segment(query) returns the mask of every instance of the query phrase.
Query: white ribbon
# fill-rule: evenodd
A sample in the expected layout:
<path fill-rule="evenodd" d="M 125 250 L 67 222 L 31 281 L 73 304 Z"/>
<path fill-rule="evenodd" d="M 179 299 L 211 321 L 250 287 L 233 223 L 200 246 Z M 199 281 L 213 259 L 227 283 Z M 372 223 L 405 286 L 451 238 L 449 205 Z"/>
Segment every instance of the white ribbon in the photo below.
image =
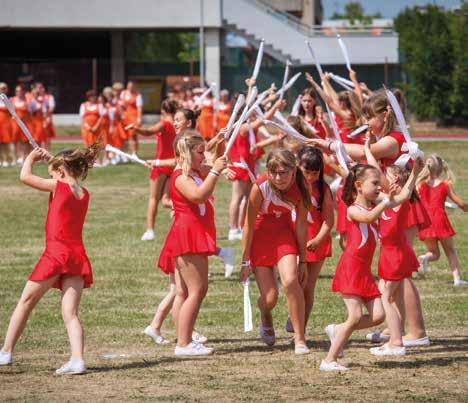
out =
<path fill-rule="evenodd" d="M 389 90 L 385 89 L 386 94 L 392 108 L 394 112 L 399 126 L 405 138 L 405 141 L 400 150 L 407 153 L 401 155 L 395 162 L 395 165 L 404 166 L 407 164 L 410 159 L 414 160 L 418 158 L 423 158 L 424 154 L 419 148 L 418 144 L 412 140 L 408 129 L 406 123 L 404 116 L 397 99 L 393 93 Z"/>
<path fill-rule="evenodd" d="M 249 292 L 249 280 L 246 280 L 243 284 L 243 295 L 244 317 L 244 332 L 249 332 L 253 330 L 252 314 L 252 310 Z"/>
<path fill-rule="evenodd" d="M 209 93 L 211 93 L 216 86 L 216 83 L 214 82 L 212 82 L 208 89 L 203 92 L 201 96 L 197 99 L 196 98 L 196 103 L 197 105 L 201 105 L 201 104 L 206 97 L 207 97 Z"/>
<path fill-rule="evenodd" d="M 278 92 L 281 100 L 282 98 L 282 97 L 286 91 L 288 91 L 294 84 L 301 75 L 302 73 L 300 72 L 295 75 L 284 85 L 282 87 Z"/>
<path fill-rule="evenodd" d="M 320 79 L 323 75 L 323 71 L 321 67 L 320 63 L 315 54 L 312 47 L 311 43 L 307 40 L 305 42 L 313 59 L 320 77 Z"/>
<path fill-rule="evenodd" d="M 296 99 L 293 106 L 291 111 L 290 116 L 298 116 L 301 104 L 302 95 L 299 95 Z"/>
<path fill-rule="evenodd" d="M 334 81 L 338 84 L 344 88 L 349 91 L 353 91 L 354 90 L 354 86 L 352 87 L 347 84 L 343 81 L 340 80 L 336 75 L 329 73 L 329 75 L 333 80 Z"/>
<path fill-rule="evenodd" d="M 267 125 L 270 125 L 275 127 L 289 136 L 302 143 L 306 143 L 309 139 L 307 137 L 303 136 L 299 133 L 292 127 L 288 125 L 289 126 L 286 126 L 276 121 L 272 121 L 266 120 L 263 122 Z"/>
<path fill-rule="evenodd" d="M 247 171 L 249 177 L 252 183 L 254 183 L 256 182 L 256 178 L 252 171 L 250 169 L 248 165 L 245 160 L 241 157 L 240 160 L 240 162 L 233 162 L 233 164 L 232 165 L 236 167 L 241 168 Z"/>
<path fill-rule="evenodd" d="M 348 138 L 353 138 L 357 136 L 361 133 L 366 131 L 369 127 L 367 124 L 365 124 L 357 128 L 347 135 Z"/>
<path fill-rule="evenodd" d="M 113 152 L 114 153 L 122 156 L 128 158 L 128 159 L 140 164 L 147 166 L 148 166 L 146 162 L 138 157 L 124 152 L 119 149 L 108 144 L 105 146 L 105 150 L 109 152 Z"/>
<path fill-rule="evenodd" d="M 343 40 L 342 39 L 340 35 L 338 34 L 337 36 L 339 45 L 343 54 L 346 64 L 348 70 L 350 71 L 351 69 L 351 64 L 348 52 Z"/>
<path fill-rule="evenodd" d="M 262 61 L 263 55 L 264 43 L 264 39 L 262 39 L 260 43 L 259 49 L 257 55 L 256 61 L 251 79 L 252 79 L 256 80 L 258 76 L 260 69 Z"/>
<path fill-rule="evenodd" d="M 228 138 L 233 125 L 234 125 L 235 119 L 237 116 L 238 112 L 245 102 L 245 96 L 242 94 L 240 94 L 237 99 L 229 120 L 227 125 L 226 127 L 225 138 Z"/>
<path fill-rule="evenodd" d="M 354 89 L 354 85 L 353 81 L 349 80 L 338 75 L 332 73 L 328 73 L 330 77 L 336 81 L 336 82 L 340 82 L 350 87 L 353 87 Z"/>
<path fill-rule="evenodd" d="M 288 60 L 287 59 L 285 70 L 283 79 L 282 88 L 286 86 L 288 78 L 289 78 L 289 73 L 291 62 Z M 284 92 L 281 92 L 280 95 L 279 99 L 282 100 L 284 95 Z"/>
<path fill-rule="evenodd" d="M 21 129 L 26 137 L 33 148 L 39 148 L 39 146 L 29 131 L 27 127 L 24 123 L 19 117 L 16 112 L 13 105 L 9 99 L 4 93 L 0 94 L 0 101 L 2 101 L 5 105 L 15 121 L 16 121 L 18 125 Z"/>

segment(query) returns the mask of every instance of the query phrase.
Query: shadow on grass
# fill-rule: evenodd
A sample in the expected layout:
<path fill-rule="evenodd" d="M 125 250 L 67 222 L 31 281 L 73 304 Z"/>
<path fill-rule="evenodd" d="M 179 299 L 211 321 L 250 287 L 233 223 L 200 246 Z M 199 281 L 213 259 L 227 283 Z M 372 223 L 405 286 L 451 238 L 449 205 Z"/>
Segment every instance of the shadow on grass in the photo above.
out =
<path fill-rule="evenodd" d="M 468 362 L 468 357 L 462 356 L 457 357 L 436 357 L 428 359 L 418 359 L 414 361 L 376 361 L 375 365 L 380 368 L 391 369 L 399 369 L 404 368 L 408 369 L 424 367 L 430 366 L 441 367 L 449 366 L 455 363 Z"/>

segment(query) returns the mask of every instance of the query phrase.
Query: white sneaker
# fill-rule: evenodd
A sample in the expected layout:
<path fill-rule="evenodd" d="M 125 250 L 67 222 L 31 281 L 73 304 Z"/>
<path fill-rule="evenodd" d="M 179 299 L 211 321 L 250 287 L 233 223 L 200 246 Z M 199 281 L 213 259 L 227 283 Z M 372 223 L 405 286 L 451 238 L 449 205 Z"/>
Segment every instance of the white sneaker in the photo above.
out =
<path fill-rule="evenodd" d="M 5 161 L 2 163 L 2 167 L 9 167 L 9 163 Z"/>
<path fill-rule="evenodd" d="M 454 280 L 454 286 L 456 287 L 466 285 L 468 285 L 468 281 L 467 281 L 460 279 L 456 279 L 458 280 Z"/>
<path fill-rule="evenodd" d="M 161 335 L 160 334 L 158 335 L 153 327 L 149 326 L 148 326 L 144 329 L 143 333 L 152 338 L 155 343 L 159 345 L 169 344 L 169 341 L 166 339 Z"/>
<path fill-rule="evenodd" d="M 261 338 L 266 345 L 270 347 L 274 346 L 276 340 L 273 327 L 266 327 L 261 324 L 259 329 Z M 273 334 L 272 335 L 267 333 L 268 332 L 272 332 Z"/>
<path fill-rule="evenodd" d="M 192 340 L 195 342 L 202 344 L 207 342 L 209 340 L 205 336 L 201 334 L 196 331 L 193 331 L 192 334 Z"/>
<path fill-rule="evenodd" d="M 378 331 L 374 331 L 374 332 L 369 333 L 365 336 L 367 340 L 372 342 L 373 343 L 384 343 L 389 341 L 390 337 L 389 335 L 385 334 L 382 333 Z"/>
<path fill-rule="evenodd" d="M 332 371 L 347 371 L 350 369 L 339 364 L 335 361 L 329 362 L 324 361 L 326 360 L 322 360 L 320 366 L 320 370 L 323 371 L 331 372 Z"/>
<path fill-rule="evenodd" d="M 295 354 L 298 355 L 302 355 L 309 354 L 310 352 L 309 348 L 305 345 L 304 344 L 300 344 L 295 346 Z"/>
<path fill-rule="evenodd" d="M 406 350 L 404 346 L 398 347 L 390 347 L 388 343 L 387 343 L 383 345 L 382 346 L 370 348 L 369 350 L 372 355 L 379 356 L 402 356 L 406 354 Z"/>
<path fill-rule="evenodd" d="M 187 345 L 188 346 L 182 347 L 177 345 L 175 348 L 174 352 L 176 356 L 200 356 L 209 355 L 213 353 L 213 349 L 211 348 L 205 347 L 203 344 L 192 341 L 192 342 Z"/>
<path fill-rule="evenodd" d="M 221 248 L 220 250 L 219 257 L 223 260 L 225 267 L 225 278 L 229 278 L 232 274 L 234 267 L 234 249 L 232 248 Z"/>
<path fill-rule="evenodd" d="M 228 235 L 228 240 L 232 241 L 237 240 L 241 240 L 242 238 L 242 231 L 239 229 L 230 229 Z"/>
<path fill-rule="evenodd" d="M 429 264 L 429 260 L 427 256 L 423 255 L 422 255 L 418 257 L 418 260 L 420 264 L 420 267 L 419 272 L 423 274 L 426 274 L 428 271 Z"/>
<path fill-rule="evenodd" d="M 11 353 L 0 351 L 0 366 L 11 365 L 13 361 L 12 353 Z"/>
<path fill-rule="evenodd" d="M 152 229 L 147 229 L 144 233 L 141 238 L 142 241 L 147 241 L 154 240 L 155 236 L 154 230 Z"/>
<path fill-rule="evenodd" d="M 414 347 L 429 346 L 430 344 L 430 340 L 428 336 L 425 336 L 425 337 L 417 339 L 409 340 L 403 338 L 403 346 L 408 347 Z"/>
<path fill-rule="evenodd" d="M 77 360 L 71 359 L 61 367 L 54 372 L 58 375 L 75 375 L 82 374 L 86 373 L 86 367 L 84 361 L 80 360 Z"/>
<path fill-rule="evenodd" d="M 16 162 L 17 162 L 18 165 L 23 165 L 24 161 L 24 159 L 22 158 L 18 158 Z"/>
<path fill-rule="evenodd" d="M 289 316 L 285 325 L 285 331 L 288 333 L 294 333 L 294 329 L 290 318 Z"/>

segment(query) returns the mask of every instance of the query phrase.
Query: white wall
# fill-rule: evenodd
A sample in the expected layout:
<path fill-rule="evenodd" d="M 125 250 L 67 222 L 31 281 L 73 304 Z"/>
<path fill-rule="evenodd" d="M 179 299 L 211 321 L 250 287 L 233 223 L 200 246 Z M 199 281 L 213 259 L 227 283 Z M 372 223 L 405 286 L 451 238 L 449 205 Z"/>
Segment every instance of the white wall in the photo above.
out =
<path fill-rule="evenodd" d="M 0 28 L 66 28 L 70 29 L 83 28 L 121 29 L 142 28 L 198 28 L 200 21 L 200 0 L 45 0 L 0 0 Z M 204 0 L 204 23 L 206 27 L 221 27 L 221 0 Z"/>

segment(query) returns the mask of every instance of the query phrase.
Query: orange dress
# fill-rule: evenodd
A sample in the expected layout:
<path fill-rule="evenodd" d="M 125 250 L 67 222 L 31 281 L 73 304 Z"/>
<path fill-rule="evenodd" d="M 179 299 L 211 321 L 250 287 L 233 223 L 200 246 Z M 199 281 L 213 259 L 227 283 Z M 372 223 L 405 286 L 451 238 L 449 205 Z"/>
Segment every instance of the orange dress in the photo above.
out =
<path fill-rule="evenodd" d="M 103 110 L 102 105 L 95 103 L 85 102 L 80 105 L 80 116 L 82 120 L 81 130 L 81 134 L 85 145 L 88 146 L 96 142 L 99 134 L 99 130 L 93 133 L 90 129 L 92 127 L 97 123 L 99 119 L 103 114 Z"/>
<path fill-rule="evenodd" d="M 123 90 L 121 94 L 121 98 L 123 109 L 122 123 L 124 135 L 124 139 L 135 138 L 135 140 L 137 136 L 132 129 L 130 130 L 125 130 L 125 127 L 131 124 L 137 124 L 138 116 L 138 108 L 143 106 L 143 102 L 142 97 L 140 93 L 132 93 L 127 90 Z"/>
<path fill-rule="evenodd" d="M 31 106 L 25 97 L 25 99 L 21 99 L 15 96 L 10 99 L 18 116 L 23 122 L 32 134 L 33 130 L 32 123 Z M 28 141 L 27 137 L 23 133 L 21 129 L 18 125 L 14 119 L 12 119 L 12 141 L 15 142 L 27 143 Z"/>
<path fill-rule="evenodd" d="M 102 136 L 102 141 L 104 145 L 111 144 L 111 135 L 110 130 L 111 126 L 110 113 L 111 106 L 109 103 L 105 103 L 102 107 L 103 115 L 102 113 L 102 118 L 100 126 L 99 134 Z"/>
<path fill-rule="evenodd" d="M 4 102 L 0 101 L 0 143 L 10 143 L 12 140 L 12 123 L 11 125 L 12 120 L 9 112 L 7 108 L 3 103 Z"/>
<path fill-rule="evenodd" d="M 110 112 L 110 117 L 112 129 L 111 144 L 114 147 L 121 149 L 123 146 L 123 141 L 125 134 L 123 130 L 122 123 L 122 103 L 118 98 L 114 98 L 111 103 Z"/>
<path fill-rule="evenodd" d="M 45 123 L 45 132 L 47 140 L 49 140 L 52 138 L 56 137 L 55 127 L 54 127 L 52 115 L 55 108 L 55 100 L 54 96 L 50 94 L 46 94 L 44 97 L 47 108 L 47 117 L 49 118 Z"/>
<path fill-rule="evenodd" d="M 47 132 L 45 126 L 45 121 L 47 114 L 47 104 L 44 97 L 40 96 L 33 99 L 32 103 L 33 107 L 32 122 L 33 133 L 32 134 L 35 141 L 39 144 L 43 143 L 47 141 Z"/>
<path fill-rule="evenodd" d="M 230 117 L 231 113 L 231 104 L 229 103 L 220 103 L 218 108 L 217 115 L 217 130 L 219 130 L 226 127 Z"/>
<path fill-rule="evenodd" d="M 201 108 L 201 113 L 199 117 L 198 123 L 199 127 L 199 131 L 203 138 L 207 139 L 211 139 L 215 134 L 214 121 L 214 101 L 211 99 L 206 99 L 202 101 Z"/>

